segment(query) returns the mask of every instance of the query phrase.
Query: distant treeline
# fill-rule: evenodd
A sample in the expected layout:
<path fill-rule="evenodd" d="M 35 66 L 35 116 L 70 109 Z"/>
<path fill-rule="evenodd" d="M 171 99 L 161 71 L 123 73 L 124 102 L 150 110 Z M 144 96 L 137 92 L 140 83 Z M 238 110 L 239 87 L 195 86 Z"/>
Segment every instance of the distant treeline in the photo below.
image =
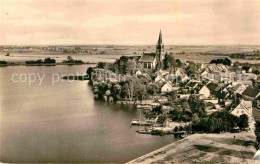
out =
<path fill-rule="evenodd" d="M 233 53 L 235 54 L 231 54 L 230 57 L 236 59 L 245 59 L 245 56 L 247 56 L 243 53 Z"/>
<path fill-rule="evenodd" d="M 45 60 L 40 59 L 35 61 L 34 60 L 30 60 L 25 62 L 27 64 L 47 64 L 56 63 L 56 60 L 54 59 L 48 58 L 43 59 Z"/>
<path fill-rule="evenodd" d="M 212 64 L 221 64 L 230 66 L 231 64 L 231 60 L 227 58 L 223 59 L 214 59 L 209 62 Z"/>
<path fill-rule="evenodd" d="M 7 64 L 7 62 L 5 61 L 0 61 L 0 64 Z"/>
<path fill-rule="evenodd" d="M 75 64 L 82 64 L 85 63 L 81 60 L 75 60 L 71 61 L 65 60 L 63 61 L 62 62 L 62 63 Z"/>
<path fill-rule="evenodd" d="M 67 60 L 63 60 L 62 63 L 75 64 L 82 64 L 85 63 L 81 60 L 74 60 L 71 56 L 67 56 Z"/>
<path fill-rule="evenodd" d="M 205 55 L 209 55 L 224 56 L 228 56 L 233 59 L 247 59 L 245 58 L 253 60 L 256 58 L 247 58 L 251 56 L 256 56 L 260 55 L 260 51 L 258 50 L 254 50 L 254 51 L 246 53 L 214 53 L 204 52 L 200 52 L 200 54 Z M 257 59 L 259 59 L 258 57 Z"/>

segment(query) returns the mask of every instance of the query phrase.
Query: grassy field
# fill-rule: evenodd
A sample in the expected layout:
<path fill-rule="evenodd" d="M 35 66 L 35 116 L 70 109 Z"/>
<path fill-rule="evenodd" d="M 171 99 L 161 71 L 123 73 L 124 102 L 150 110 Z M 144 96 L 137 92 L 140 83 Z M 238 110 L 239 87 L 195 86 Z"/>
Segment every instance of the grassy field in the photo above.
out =
<path fill-rule="evenodd" d="M 129 162 L 130 163 L 250 163 L 256 151 L 254 145 L 255 137 L 252 131 L 248 132 L 234 133 L 210 134 L 195 134 L 169 145 L 148 154 Z"/>

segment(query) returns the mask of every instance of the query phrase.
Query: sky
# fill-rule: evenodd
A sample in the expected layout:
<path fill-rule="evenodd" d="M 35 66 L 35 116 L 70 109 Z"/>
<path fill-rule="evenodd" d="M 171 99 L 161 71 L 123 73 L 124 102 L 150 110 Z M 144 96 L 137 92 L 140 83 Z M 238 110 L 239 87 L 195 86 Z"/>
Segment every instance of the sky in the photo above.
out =
<path fill-rule="evenodd" d="M 260 0 L 94 0 L 0 0 L 0 45 L 60 45 L 95 44 L 138 45 L 153 45 L 157 42 L 160 29 L 162 30 L 163 41 L 165 45 L 260 45 Z"/>

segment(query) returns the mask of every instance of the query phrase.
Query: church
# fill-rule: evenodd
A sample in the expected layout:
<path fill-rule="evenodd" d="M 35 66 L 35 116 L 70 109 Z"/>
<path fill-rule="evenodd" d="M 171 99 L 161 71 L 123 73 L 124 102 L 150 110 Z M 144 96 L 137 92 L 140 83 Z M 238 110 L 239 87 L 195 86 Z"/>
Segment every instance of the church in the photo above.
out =
<path fill-rule="evenodd" d="M 139 62 L 144 66 L 142 67 L 150 69 L 155 69 L 157 64 L 161 64 L 165 57 L 164 49 L 164 45 L 162 39 L 162 34 L 160 30 L 159 36 L 158 43 L 157 41 L 156 48 L 156 52 L 152 53 L 143 53 L 140 59 L 139 58 Z"/>

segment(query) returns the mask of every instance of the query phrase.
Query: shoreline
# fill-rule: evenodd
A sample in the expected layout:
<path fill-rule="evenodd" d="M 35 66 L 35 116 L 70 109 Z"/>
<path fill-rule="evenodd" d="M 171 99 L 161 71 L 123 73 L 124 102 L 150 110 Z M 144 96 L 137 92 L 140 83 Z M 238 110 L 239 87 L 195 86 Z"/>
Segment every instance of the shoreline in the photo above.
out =
<path fill-rule="evenodd" d="M 234 133 L 210 134 L 205 134 L 207 133 L 199 134 L 194 134 L 165 146 L 142 156 L 127 162 L 128 164 L 145 163 L 165 163 L 169 162 L 180 163 L 194 163 L 208 162 L 241 163 L 250 163 L 256 151 L 255 147 L 253 145 L 255 137 L 252 131 L 248 132 Z M 236 137 L 234 140 L 234 136 Z"/>

